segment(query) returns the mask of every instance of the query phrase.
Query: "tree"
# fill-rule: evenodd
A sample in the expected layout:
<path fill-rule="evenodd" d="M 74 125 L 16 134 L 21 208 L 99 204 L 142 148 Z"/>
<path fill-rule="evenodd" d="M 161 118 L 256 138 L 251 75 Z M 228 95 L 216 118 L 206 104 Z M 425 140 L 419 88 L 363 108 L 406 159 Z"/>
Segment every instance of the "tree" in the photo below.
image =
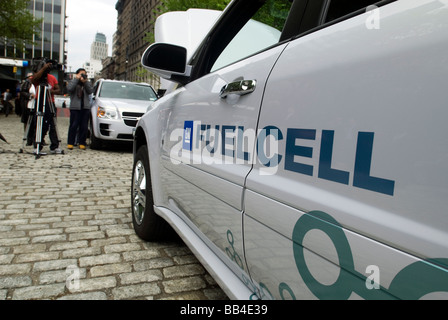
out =
<path fill-rule="evenodd" d="M 30 0 L 20 0 L 6 1 L 2 0 L 0 3 L 0 36 L 8 38 L 8 45 L 15 46 L 19 52 L 23 50 L 25 44 L 29 44 L 33 43 L 33 35 L 39 35 L 38 28 L 42 21 L 42 19 L 36 20 L 28 9 Z"/>
<path fill-rule="evenodd" d="M 164 5 L 160 6 L 163 12 L 174 11 L 185 11 L 191 8 L 195 8 L 210 9 L 223 11 L 230 2 L 230 0 L 168 0 L 170 1 L 165 1 Z"/>

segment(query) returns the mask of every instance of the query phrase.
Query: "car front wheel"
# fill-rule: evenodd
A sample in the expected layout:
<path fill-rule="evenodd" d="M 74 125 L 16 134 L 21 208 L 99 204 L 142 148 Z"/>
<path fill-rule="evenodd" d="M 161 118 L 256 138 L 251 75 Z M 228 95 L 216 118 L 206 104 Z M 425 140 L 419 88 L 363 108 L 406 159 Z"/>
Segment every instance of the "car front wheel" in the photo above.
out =
<path fill-rule="evenodd" d="M 139 148 L 134 161 L 132 177 L 132 219 L 135 232 L 141 238 L 148 241 L 153 241 L 171 239 L 174 232 L 167 222 L 155 213 L 154 206 L 149 162 L 148 151 L 146 145 Z"/>
<path fill-rule="evenodd" d="M 93 120 L 91 119 L 89 123 L 90 139 L 90 145 L 91 149 L 96 150 L 100 150 L 102 146 L 102 140 L 96 137 L 95 134 L 93 126 Z"/>

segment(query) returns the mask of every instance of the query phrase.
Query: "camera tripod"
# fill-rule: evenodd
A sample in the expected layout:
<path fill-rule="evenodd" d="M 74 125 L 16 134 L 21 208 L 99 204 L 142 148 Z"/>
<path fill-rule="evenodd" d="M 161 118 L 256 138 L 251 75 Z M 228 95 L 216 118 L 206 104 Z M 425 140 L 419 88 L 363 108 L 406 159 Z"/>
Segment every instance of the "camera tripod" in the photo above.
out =
<path fill-rule="evenodd" d="M 5 143 L 9 145 L 9 143 L 4 136 L 0 133 L 0 140 L 4 141 Z M 5 153 L 12 153 L 9 151 L 7 151 L 3 149 L 0 149 L 0 154 Z"/>
<path fill-rule="evenodd" d="M 34 103 L 34 108 L 31 110 L 26 127 L 23 139 L 22 149 L 20 149 L 20 153 L 23 153 L 25 145 L 28 141 L 29 134 L 33 131 L 35 125 L 34 147 L 34 151 L 33 153 L 37 159 L 46 154 L 41 152 L 43 146 L 42 142 L 44 131 L 44 121 L 46 120 L 50 122 L 47 127 L 49 134 L 53 129 L 59 145 L 61 142 L 57 127 L 56 114 L 56 109 L 50 95 L 48 87 L 42 84 L 38 86 Z M 64 154 L 63 150 L 61 154 Z"/>

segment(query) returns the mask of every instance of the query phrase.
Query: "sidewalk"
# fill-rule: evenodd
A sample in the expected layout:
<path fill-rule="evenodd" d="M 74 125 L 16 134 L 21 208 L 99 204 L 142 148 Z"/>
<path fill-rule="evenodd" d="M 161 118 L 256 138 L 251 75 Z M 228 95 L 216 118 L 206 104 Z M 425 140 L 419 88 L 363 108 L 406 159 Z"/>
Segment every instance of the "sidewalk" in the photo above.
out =
<path fill-rule="evenodd" d="M 58 118 L 65 117 L 70 117 L 70 109 L 66 108 L 57 108 L 57 116 Z"/>
<path fill-rule="evenodd" d="M 152 243 L 144 242 L 135 235 L 131 222 L 130 195 L 132 164 L 132 153 L 130 147 L 121 146 L 113 149 L 100 151 L 75 149 L 71 151 L 66 149 L 66 143 L 69 117 L 58 117 L 58 127 L 65 155 L 48 155 L 36 160 L 32 154 L 18 152 L 22 147 L 23 125 L 14 113 L 7 118 L 0 113 L 0 132 L 10 144 L 0 141 L 0 300 L 63 299 L 103 299 L 107 300 L 138 299 L 190 299 L 195 300 L 228 299 L 187 247 L 181 242 Z M 48 153 L 48 145 L 42 150 Z"/>

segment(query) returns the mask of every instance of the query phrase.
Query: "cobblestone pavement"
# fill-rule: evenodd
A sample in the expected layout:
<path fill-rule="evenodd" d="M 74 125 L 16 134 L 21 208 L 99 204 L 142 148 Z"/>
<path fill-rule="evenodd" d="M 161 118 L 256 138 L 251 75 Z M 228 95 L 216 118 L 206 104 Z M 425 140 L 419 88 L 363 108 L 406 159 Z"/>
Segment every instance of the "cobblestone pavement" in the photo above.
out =
<path fill-rule="evenodd" d="M 132 226 L 129 191 L 132 167 L 132 149 L 128 146 L 119 146 L 100 151 L 75 149 L 69 152 L 66 148 L 68 117 L 58 117 L 58 126 L 65 155 L 48 155 L 36 160 L 32 154 L 17 152 L 22 148 L 23 126 L 15 113 L 6 118 L 4 114 L 0 114 L 0 132 L 10 144 L 0 141 L 0 300 L 80 299 L 87 300 L 159 299 L 222 300 L 227 297 L 183 242 L 147 243 L 136 237 Z M 28 146 L 25 151 L 32 151 Z"/>

